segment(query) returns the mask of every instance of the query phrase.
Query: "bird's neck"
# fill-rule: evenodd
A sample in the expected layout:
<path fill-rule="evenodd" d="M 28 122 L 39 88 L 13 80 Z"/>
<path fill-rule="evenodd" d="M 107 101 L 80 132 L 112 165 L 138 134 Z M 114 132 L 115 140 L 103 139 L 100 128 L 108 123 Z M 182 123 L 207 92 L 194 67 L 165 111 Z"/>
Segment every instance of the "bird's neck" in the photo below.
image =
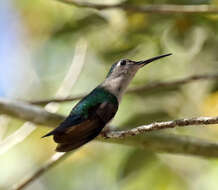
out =
<path fill-rule="evenodd" d="M 102 87 L 117 97 L 118 101 L 120 102 L 120 101 L 122 97 L 122 96 L 126 90 L 128 85 L 133 77 L 133 76 L 126 78 L 125 78 L 122 76 L 115 78 L 109 78 L 111 77 L 106 78 L 104 82 L 100 85 Z"/>

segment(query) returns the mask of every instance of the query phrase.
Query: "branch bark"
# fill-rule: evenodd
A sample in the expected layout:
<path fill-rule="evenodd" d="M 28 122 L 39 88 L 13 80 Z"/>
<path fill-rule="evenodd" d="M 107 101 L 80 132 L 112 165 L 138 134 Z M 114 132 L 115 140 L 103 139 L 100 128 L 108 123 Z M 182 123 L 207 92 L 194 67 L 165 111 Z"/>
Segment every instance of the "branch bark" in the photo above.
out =
<path fill-rule="evenodd" d="M 218 73 L 213 73 L 215 74 L 202 74 L 190 76 L 181 79 L 165 82 L 154 82 L 144 85 L 128 89 L 126 93 L 133 93 L 148 92 L 153 90 L 157 90 L 163 88 L 172 88 L 181 86 L 186 84 L 203 80 L 213 80 L 218 79 Z M 55 98 L 42 100 L 36 101 L 32 101 L 30 102 L 31 104 L 42 105 L 52 102 L 65 102 L 78 100 L 82 98 L 88 94 L 86 93 L 84 93 L 79 95 L 65 98 Z"/>
<path fill-rule="evenodd" d="M 30 121 L 37 124 L 44 125 L 51 127 L 53 127 L 62 121 L 65 117 L 58 114 L 51 113 L 47 111 L 42 108 L 23 102 L 22 102 L 0 98 L 0 114 L 4 114 L 24 120 L 29 121 Z"/>
<path fill-rule="evenodd" d="M 117 139 L 118 138 L 124 138 L 130 136 L 134 136 L 142 134 L 149 131 L 161 130 L 162 129 L 178 127 L 182 127 L 194 125 L 201 125 L 218 124 L 218 117 L 195 117 L 197 118 L 180 119 L 171 121 L 161 122 L 157 122 L 146 125 L 140 126 L 129 130 L 119 131 L 111 131 L 106 133 L 102 133 L 105 138 L 113 138 Z"/>
<path fill-rule="evenodd" d="M 207 157 L 213 158 L 218 156 L 218 143 L 213 143 L 205 141 L 205 140 L 193 137 L 176 135 L 168 134 L 148 134 L 137 137 L 129 137 L 125 138 L 125 140 L 117 138 L 106 139 L 101 137 L 99 137 L 96 139 L 102 142 L 119 144 L 131 146 L 136 147 L 147 150 L 158 152 L 174 153 L 179 154 L 191 155 Z M 69 156 L 71 152 L 67 153 L 57 153 L 53 155 L 51 159 L 50 159 L 36 171 L 32 174 L 28 176 L 23 180 L 19 183 L 15 185 L 12 189 L 17 190 L 21 190 L 44 174 L 45 172 L 54 167 Z"/>
<path fill-rule="evenodd" d="M 56 0 L 59 1 L 59 2 L 83 8 L 90 8 L 100 10 L 113 9 L 118 8 L 116 9 L 121 9 L 127 11 L 131 11 L 145 13 L 167 14 L 174 14 L 181 13 L 186 14 L 197 13 L 201 13 L 212 14 L 210 13 L 217 14 L 218 12 L 218 7 L 211 5 L 169 5 L 171 4 L 165 5 L 146 5 L 142 6 L 136 5 L 129 5 L 124 3 L 116 4 L 107 4 L 109 5 L 103 4 L 98 4 L 73 0 Z"/>

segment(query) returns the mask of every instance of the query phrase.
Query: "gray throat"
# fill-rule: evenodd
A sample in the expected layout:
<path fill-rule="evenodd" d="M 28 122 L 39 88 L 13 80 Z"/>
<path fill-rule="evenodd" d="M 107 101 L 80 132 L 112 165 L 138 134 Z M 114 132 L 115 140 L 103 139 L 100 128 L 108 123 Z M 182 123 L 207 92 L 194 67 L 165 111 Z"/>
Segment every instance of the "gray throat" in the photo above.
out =
<path fill-rule="evenodd" d="M 100 85 L 104 88 L 117 97 L 117 98 L 120 103 L 122 96 L 126 90 L 128 86 L 128 85 L 132 79 L 134 77 L 135 73 L 134 74 L 127 76 L 129 77 L 122 75 L 120 76 L 115 78 L 111 77 L 106 78 L 105 81 Z"/>

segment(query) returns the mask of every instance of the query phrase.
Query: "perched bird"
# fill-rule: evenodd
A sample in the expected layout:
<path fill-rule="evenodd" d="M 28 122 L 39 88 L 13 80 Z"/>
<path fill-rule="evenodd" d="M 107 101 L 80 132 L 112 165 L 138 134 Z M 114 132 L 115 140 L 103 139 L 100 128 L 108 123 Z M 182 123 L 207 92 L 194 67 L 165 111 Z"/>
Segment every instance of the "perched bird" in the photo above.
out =
<path fill-rule="evenodd" d="M 42 137 L 46 137 L 52 135 L 54 136 L 54 140 L 58 145 L 55 151 L 63 152 L 67 152 L 77 148 L 83 145 L 96 137 L 110 120 L 114 117 L 118 109 L 119 104 L 120 100 L 128 85 L 138 70 L 149 63 L 158 59 L 171 55 L 172 54 L 167 54 L 159 56 L 143 61 L 132 61 L 128 59 L 123 59 L 112 65 L 112 66 L 105 80 L 85 97 L 74 107 L 69 115 L 57 128 Z"/>

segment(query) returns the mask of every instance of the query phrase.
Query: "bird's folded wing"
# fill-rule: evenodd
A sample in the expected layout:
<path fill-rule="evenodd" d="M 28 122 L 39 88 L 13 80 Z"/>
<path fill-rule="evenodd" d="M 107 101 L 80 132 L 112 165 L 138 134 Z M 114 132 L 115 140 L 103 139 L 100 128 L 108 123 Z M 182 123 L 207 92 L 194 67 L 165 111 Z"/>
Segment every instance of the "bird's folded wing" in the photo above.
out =
<path fill-rule="evenodd" d="M 93 107 L 90 111 L 89 109 L 89 117 L 85 120 L 82 121 L 82 122 L 67 128 L 64 132 L 59 132 L 54 134 L 54 138 L 55 142 L 59 143 L 57 149 L 55 150 L 63 152 L 72 150 L 79 147 L 84 144 L 95 138 L 101 131 L 107 122 L 111 120 L 114 116 L 118 108 L 118 105 L 116 105 L 106 102 L 104 102 L 96 106 L 94 110 Z"/>

